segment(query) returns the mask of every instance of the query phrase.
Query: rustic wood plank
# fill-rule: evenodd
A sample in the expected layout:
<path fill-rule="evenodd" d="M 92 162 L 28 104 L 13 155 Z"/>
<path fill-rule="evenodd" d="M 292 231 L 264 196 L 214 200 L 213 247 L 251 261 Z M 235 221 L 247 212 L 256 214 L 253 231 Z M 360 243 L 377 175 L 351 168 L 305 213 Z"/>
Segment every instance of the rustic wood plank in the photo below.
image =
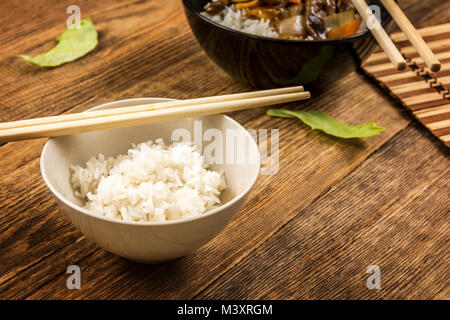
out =
<path fill-rule="evenodd" d="M 274 176 L 261 176 L 245 208 L 223 233 L 206 246 L 184 258 L 160 267 L 147 267 L 133 264 L 104 252 L 81 237 L 76 246 L 72 244 L 73 239 L 56 236 L 60 241 L 56 247 L 54 243 L 40 243 L 40 249 L 56 253 L 41 261 L 42 252 L 33 253 L 22 246 L 3 246 L 13 257 L 25 251 L 27 255 L 0 266 L 0 274 L 6 274 L 21 264 L 27 268 L 18 275 L 12 273 L 1 279 L 0 297 L 26 298 L 63 297 L 86 298 L 91 296 L 102 297 L 189 298 L 195 294 L 269 238 L 277 229 L 295 216 L 294 208 L 308 206 L 318 194 L 325 191 L 357 167 L 374 151 L 407 125 L 410 121 L 402 110 L 395 108 L 389 98 L 371 90 L 371 84 L 358 74 L 352 74 L 330 90 L 330 94 L 303 104 L 304 108 L 320 108 L 345 122 L 354 123 L 372 120 L 388 128 L 380 137 L 361 141 L 345 141 L 328 137 L 318 132 L 312 131 L 294 120 L 272 119 L 264 115 L 264 110 L 249 111 L 237 118 L 248 128 L 280 128 L 280 171 Z M 57 222 L 60 218 L 57 210 L 38 210 L 44 199 L 28 198 L 22 208 L 18 203 L 23 198 L 19 196 L 30 187 L 22 184 L 11 189 L 7 187 L 0 191 L 0 197 L 15 199 L 10 201 L 10 206 L 1 211 L 0 232 L 8 227 L 1 222 L 10 216 L 10 223 L 27 225 L 31 218 L 24 215 L 23 211 L 32 210 L 34 218 L 46 215 Z M 82 269 L 86 279 L 85 288 L 78 292 L 66 292 L 64 271 L 68 264 L 78 263 Z M 34 159 L 25 167 L 19 167 L 0 183 L 7 186 L 12 185 L 26 172 L 33 181 L 39 180 L 38 160 Z M 71 235 L 74 231 L 73 227 L 68 226 L 58 233 Z M 45 194 L 45 187 L 40 183 L 31 187 Z M 347 92 L 344 88 L 356 84 L 355 92 Z M 46 201 L 54 203 L 48 191 Z M 99 268 L 112 270 L 107 273 L 99 272 Z M 271 193 L 284 195 L 279 197 L 270 197 Z M 190 279 L 190 285 L 186 287 L 184 279 Z M 132 284 L 138 282 L 143 284 L 138 288 Z M 5 237 L 14 239 L 14 234 Z M 34 281 L 23 281 L 30 278 Z"/>
<path fill-rule="evenodd" d="M 297 216 L 265 243 L 249 258 L 238 264 L 199 295 L 199 299 L 355 299 L 368 298 L 397 299 L 431 299 L 437 296 L 450 299 L 441 295 L 450 285 L 448 277 L 449 243 L 450 230 L 448 224 L 450 213 L 449 200 L 450 194 L 450 182 L 448 178 L 450 171 L 450 152 L 436 142 L 429 144 L 418 124 L 405 129 L 351 174 L 308 207 L 295 209 Z M 381 290 L 370 290 L 366 289 L 367 267 L 373 264 L 380 266 L 382 283 Z"/>
<path fill-rule="evenodd" d="M 31 51 L 12 45 L 5 48 L 10 52 L 1 64 L 0 75 L 8 75 L 15 69 L 14 79 L 8 82 L 8 90 L 0 90 L 1 112 L 1 121 L 9 121 L 37 116 L 58 114 L 83 101 L 94 93 L 100 92 L 104 96 L 112 96 L 117 99 L 117 92 L 131 91 L 135 85 L 140 89 L 131 92 L 143 96 L 157 92 L 157 83 L 165 84 L 166 95 L 177 97 L 186 97 L 196 90 L 215 86 L 204 74 L 186 73 L 193 77 L 181 86 L 176 86 L 183 80 L 179 78 L 173 83 L 169 80 L 183 68 L 189 67 L 190 59 L 197 57 L 204 61 L 205 57 L 190 32 L 181 9 L 181 3 L 171 1 L 169 5 L 154 1 L 147 1 L 124 7 L 119 6 L 110 10 L 100 7 L 97 15 L 95 11 L 91 15 L 99 31 L 100 37 L 99 46 L 87 56 L 75 62 L 56 68 L 43 70 L 27 64 L 15 56 L 23 52 L 33 54 L 44 51 L 40 48 Z M 208 60 L 205 66 L 216 69 L 217 77 L 229 79 L 221 70 Z M 35 39 L 36 42 L 41 41 L 50 42 L 62 29 L 60 25 L 58 31 L 51 33 L 50 39 Z M 159 11 L 152 19 L 141 13 Z M 64 21 L 67 15 L 58 8 L 59 17 Z M 43 35 L 47 34 L 44 27 L 40 29 Z M 181 55 L 179 48 L 184 48 Z M 168 25 L 167 20 L 173 22 Z M 29 44 L 32 48 L 34 42 Z M 87 10 L 86 15 L 91 13 Z M 196 83 L 196 79 L 201 83 Z"/>
<path fill-rule="evenodd" d="M 374 121 L 388 129 L 380 137 L 360 142 L 333 139 L 309 130 L 294 120 L 272 119 L 264 115 L 264 109 L 232 113 L 233 117 L 248 128 L 280 128 L 280 173 L 273 177 L 261 177 L 245 208 L 227 229 L 213 241 L 189 256 L 161 266 L 138 265 L 119 258 L 99 248 L 85 238 L 62 216 L 40 177 L 38 160 L 43 140 L 7 144 L 0 147 L 0 251 L 3 261 L 0 267 L 0 298 L 192 298 L 207 288 L 217 279 L 240 262 L 252 257 L 256 249 L 270 239 L 274 233 L 297 215 L 295 209 L 306 209 L 314 200 L 363 164 L 366 159 L 410 123 L 410 118 L 387 97 L 359 74 L 352 74 L 341 81 L 327 93 L 306 103 L 301 107 L 322 109 L 341 120 L 351 123 Z M 7 2 L 2 5 L 3 21 L 0 38 L 0 121 L 56 114 L 67 111 L 80 111 L 99 103 L 124 98 L 150 96 L 184 98 L 248 90 L 224 73 L 203 54 L 189 30 L 183 14 L 180 1 L 106 1 L 98 2 L 78 1 L 84 16 L 90 15 L 99 30 L 100 44 L 94 51 L 82 59 L 59 68 L 42 70 L 28 65 L 15 56 L 20 53 L 35 54 L 54 46 L 54 39 L 64 27 L 65 6 L 56 0 L 43 3 L 23 3 Z M 404 2 L 417 27 L 446 21 L 450 7 L 445 1 L 408 0 Z M 66 278 L 65 269 L 70 264 L 79 264 L 82 270 L 82 291 L 67 291 L 65 284 Z"/>

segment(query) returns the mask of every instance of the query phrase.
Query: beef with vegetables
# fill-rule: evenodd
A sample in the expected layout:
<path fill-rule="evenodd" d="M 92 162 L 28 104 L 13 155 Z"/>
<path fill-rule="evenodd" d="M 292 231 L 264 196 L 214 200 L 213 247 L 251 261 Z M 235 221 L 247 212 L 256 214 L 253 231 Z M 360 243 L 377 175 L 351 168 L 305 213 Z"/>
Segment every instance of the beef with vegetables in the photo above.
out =
<path fill-rule="evenodd" d="M 269 20 L 271 25 L 278 33 L 280 39 L 299 40 L 317 40 L 338 38 L 352 35 L 357 33 L 360 27 L 361 19 L 356 16 L 354 7 L 351 0 L 214 0 L 205 5 L 205 11 L 210 15 L 216 15 L 226 8 L 227 6 L 234 5 L 235 9 L 240 10 L 244 13 L 245 17 L 251 19 L 260 19 Z"/>

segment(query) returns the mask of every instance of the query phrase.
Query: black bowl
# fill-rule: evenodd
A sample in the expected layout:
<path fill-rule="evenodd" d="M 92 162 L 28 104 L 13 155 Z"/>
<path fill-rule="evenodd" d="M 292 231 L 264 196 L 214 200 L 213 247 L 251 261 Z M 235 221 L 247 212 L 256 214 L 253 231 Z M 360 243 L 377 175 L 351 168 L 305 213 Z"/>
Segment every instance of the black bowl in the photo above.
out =
<path fill-rule="evenodd" d="M 250 86 L 263 89 L 303 84 L 308 90 L 317 91 L 322 91 L 357 68 L 370 54 L 376 46 L 376 41 L 369 31 L 348 37 L 337 39 L 314 41 L 298 41 L 266 38 L 245 33 L 222 26 L 208 19 L 200 14 L 208 0 L 183 0 L 184 7 L 188 22 L 198 42 L 210 58 L 224 70 L 240 81 Z M 383 28 L 388 28 L 391 21 L 390 16 L 379 1 L 370 1 L 370 4 L 377 5 L 381 8 L 381 17 Z"/>

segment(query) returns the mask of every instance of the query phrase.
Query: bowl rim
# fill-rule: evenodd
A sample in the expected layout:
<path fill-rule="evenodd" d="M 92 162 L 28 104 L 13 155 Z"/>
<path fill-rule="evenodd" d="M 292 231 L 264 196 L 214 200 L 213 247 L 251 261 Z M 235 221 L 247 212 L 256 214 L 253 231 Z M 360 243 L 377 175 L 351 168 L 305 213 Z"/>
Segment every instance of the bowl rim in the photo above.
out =
<path fill-rule="evenodd" d="M 241 192 L 226 203 L 205 213 L 195 216 L 175 220 L 159 222 L 147 221 L 127 221 L 98 215 L 91 212 L 86 209 L 79 206 L 68 199 L 59 192 L 52 184 L 47 176 L 44 160 L 50 143 L 59 137 L 57 137 L 48 139 L 43 147 L 40 158 L 40 170 L 45 184 L 59 201 L 61 201 L 66 205 L 79 213 L 87 215 L 93 218 L 102 220 L 113 223 L 137 226 L 166 226 L 186 223 L 198 220 L 204 219 L 230 207 L 248 194 L 259 176 L 260 168 L 260 155 L 258 145 L 249 132 L 240 123 L 228 116 L 223 114 L 217 114 L 213 116 L 221 116 L 244 131 L 244 132 L 258 152 L 257 153 L 257 170 L 252 179 L 251 183 Z M 108 109 L 116 104 L 124 104 L 127 106 L 142 104 L 143 101 L 147 101 L 144 103 L 155 103 L 155 101 L 162 102 L 176 100 L 176 99 L 153 97 L 147 97 L 145 98 L 137 98 L 118 100 L 102 104 L 86 110 L 85 112 L 101 109 Z M 152 102 L 148 102 L 148 100 L 152 100 Z"/>
<path fill-rule="evenodd" d="M 315 40 L 293 40 L 274 38 L 260 36 L 244 32 L 230 28 L 215 22 L 202 15 L 193 8 L 190 0 L 182 0 L 183 5 L 193 14 L 205 22 L 215 26 L 216 27 L 228 32 L 235 33 L 239 35 L 257 40 L 263 40 L 261 41 L 280 43 L 289 44 L 287 43 L 296 44 L 302 43 L 315 44 L 313 43 L 322 44 L 328 44 L 337 42 L 342 41 L 348 41 L 357 40 L 360 38 L 365 38 L 371 34 L 370 29 L 350 36 L 338 38 L 331 39 Z M 380 23 L 384 28 L 392 19 L 390 15 L 387 11 L 383 5 L 383 10 L 387 13 L 388 17 Z"/>

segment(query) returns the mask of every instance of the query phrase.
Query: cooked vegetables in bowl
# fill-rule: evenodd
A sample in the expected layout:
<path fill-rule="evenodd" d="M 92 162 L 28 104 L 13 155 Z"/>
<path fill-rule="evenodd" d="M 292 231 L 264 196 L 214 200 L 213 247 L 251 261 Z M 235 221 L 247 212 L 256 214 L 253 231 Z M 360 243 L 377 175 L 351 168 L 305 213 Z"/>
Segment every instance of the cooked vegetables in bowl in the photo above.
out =
<path fill-rule="evenodd" d="M 355 11 L 351 0 L 212 0 L 205 5 L 203 15 L 220 24 L 233 29 L 261 36 L 291 40 L 318 40 L 342 38 L 356 34 L 363 28 L 362 20 Z"/>
<path fill-rule="evenodd" d="M 315 96 L 333 86 L 335 82 L 353 71 L 369 56 L 376 45 L 376 40 L 355 14 L 349 0 L 331 0 L 323 1 L 313 0 L 293 2 L 289 1 L 279 2 L 277 6 L 274 1 L 258 0 L 259 5 L 254 7 L 257 2 L 244 1 L 236 2 L 220 0 L 212 2 L 208 0 L 183 0 L 186 17 L 196 38 L 208 56 L 224 70 L 240 81 L 250 86 L 263 89 L 284 86 L 302 85 Z M 284 12 L 288 17 L 284 19 L 275 18 L 269 19 L 247 17 L 246 12 L 259 8 L 270 8 L 278 12 Z M 370 0 L 368 4 L 380 8 L 381 27 L 388 31 L 391 18 L 379 0 Z M 313 29 L 307 29 L 308 25 L 316 20 L 321 29 L 315 25 Z M 356 29 L 358 24 L 357 34 L 351 35 Z M 237 4 L 249 6 L 243 8 Z M 217 11 L 211 11 L 212 5 Z"/>

